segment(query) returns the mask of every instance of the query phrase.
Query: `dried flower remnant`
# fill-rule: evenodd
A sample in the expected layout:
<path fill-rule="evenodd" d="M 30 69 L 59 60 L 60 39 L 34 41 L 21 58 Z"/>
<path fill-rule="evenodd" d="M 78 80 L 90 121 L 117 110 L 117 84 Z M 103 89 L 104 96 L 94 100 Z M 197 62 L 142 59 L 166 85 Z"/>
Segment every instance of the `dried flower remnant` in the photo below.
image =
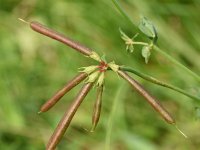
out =
<path fill-rule="evenodd" d="M 99 68 L 98 67 L 97 65 L 90 65 L 92 66 L 84 67 L 78 68 L 82 71 L 79 71 L 85 73 L 90 74 Z"/>
<path fill-rule="evenodd" d="M 96 83 L 96 86 L 99 87 L 103 85 L 104 84 L 105 72 L 101 72 L 98 79 Z"/>
<path fill-rule="evenodd" d="M 105 61 L 101 61 L 99 66 L 98 67 L 100 72 L 105 72 L 107 70 L 108 66 L 108 65 Z"/>

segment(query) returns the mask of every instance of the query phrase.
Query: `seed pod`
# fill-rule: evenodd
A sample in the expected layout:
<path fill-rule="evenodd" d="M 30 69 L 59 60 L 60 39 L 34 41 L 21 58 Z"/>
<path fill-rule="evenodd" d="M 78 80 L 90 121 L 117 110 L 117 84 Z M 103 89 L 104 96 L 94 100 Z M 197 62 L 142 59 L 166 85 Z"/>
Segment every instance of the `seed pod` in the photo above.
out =
<path fill-rule="evenodd" d="M 90 56 L 92 54 L 92 50 L 82 45 L 77 42 L 76 42 L 60 33 L 57 32 L 37 22 L 33 21 L 30 23 L 30 27 L 35 31 L 39 33 L 44 35 L 61 42 L 78 51 L 85 55 Z"/>
<path fill-rule="evenodd" d="M 170 115 L 164 107 L 163 109 L 163 106 L 152 96 L 141 86 L 143 85 L 141 85 L 126 73 L 126 72 L 118 70 L 118 74 L 123 78 L 129 82 L 133 88 L 147 100 L 151 105 L 165 120 L 167 122 L 170 124 L 175 124 L 175 120 Z"/>
<path fill-rule="evenodd" d="M 100 118 L 101 109 L 102 103 L 102 97 L 103 89 L 103 85 L 101 85 L 101 86 L 97 88 L 97 96 L 94 106 L 93 114 L 92 121 L 92 127 L 91 131 L 92 133 L 95 129 L 97 125 Z"/>
<path fill-rule="evenodd" d="M 77 85 L 87 77 L 87 74 L 85 73 L 81 73 L 75 77 L 70 81 L 60 90 L 51 98 L 44 104 L 42 106 L 40 110 L 40 112 L 45 112 L 47 111 L 55 105 L 64 95 Z"/>
<path fill-rule="evenodd" d="M 68 127 L 70 123 L 78 108 L 88 93 L 92 87 L 93 83 L 86 83 L 79 92 L 77 96 L 74 100 L 70 107 L 69 108 L 65 113 L 64 115 L 57 126 L 47 145 L 46 150 L 54 150 L 64 134 Z"/>

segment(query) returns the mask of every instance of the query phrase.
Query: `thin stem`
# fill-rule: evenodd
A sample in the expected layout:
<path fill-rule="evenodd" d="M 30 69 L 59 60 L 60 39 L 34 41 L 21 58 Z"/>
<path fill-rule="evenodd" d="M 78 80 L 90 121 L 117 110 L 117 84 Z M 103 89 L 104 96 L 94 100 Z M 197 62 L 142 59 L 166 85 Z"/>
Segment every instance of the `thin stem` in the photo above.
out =
<path fill-rule="evenodd" d="M 132 73 L 133 73 L 138 76 L 148 81 L 161 86 L 171 89 L 185 95 L 186 96 L 187 96 L 195 100 L 196 100 L 200 101 L 200 97 L 197 97 L 177 87 L 166 83 L 159 80 L 153 77 L 146 74 L 140 72 L 130 67 L 126 67 L 122 66 L 121 65 L 120 70 L 126 71 Z"/>
<path fill-rule="evenodd" d="M 37 22 L 34 21 L 30 23 L 30 27 L 35 31 L 39 33 L 44 35 L 61 42 L 78 51 L 85 55 L 90 56 L 92 54 L 92 50 L 84 46 L 77 42 L 76 42 L 60 33 L 57 32 Z"/>
<path fill-rule="evenodd" d="M 126 73 L 126 72 L 119 70 L 118 72 L 119 76 L 120 76 L 128 82 L 129 82 L 129 83 L 138 93 L 142 95 L 153 108 L 158 112 L 167 123 L 171 124 L 175 124 L 175 121 L 165 108 L 151 95 L 150 94 L 150 93 L 146 91 L 142 85 L 141 85 Z"/>
<path fill-rule="evenodd" d="M 84 99 L 92 87 L 93 83 L 86 83 L 79 92 L 77 96 L 74 100 L 70 107 L 69 108 L 65 113 L 63 117 L 60 121 L 56 128 L 47 145 L 46 150 L 54 150 L 64 134 L 68 127 L 71 122 L 72 119 L 76 112 L 78 108 L 81 104 Z"/>
<path fill-rule="evenodd" d="M 185 66 L 179 62 L 174 58 L 162 50 L 157 46 L 154 46 L 154 50 L 155 50 L 168 59 L 176 65 L 178 66 L 187 72 L 195 78 L 200 82 L 200 76 L 195 73 Z"/>
<path fill-rule="evenodd" d="M 44 104 L 42 106 L 39 113 L 48 111 L 51 108 L 67 93 L 68 92 L 82 81 L 88 76 L 86 73 L 80 73 L 67 83 L 66 84 L 62 89 L 61 89 L 51 98 Z"/>
<path fill-rule="evenodd" d="M 134 45 L 143 45 L 148 46 L 150 44 L 143 42 L 133 42 Z"/>

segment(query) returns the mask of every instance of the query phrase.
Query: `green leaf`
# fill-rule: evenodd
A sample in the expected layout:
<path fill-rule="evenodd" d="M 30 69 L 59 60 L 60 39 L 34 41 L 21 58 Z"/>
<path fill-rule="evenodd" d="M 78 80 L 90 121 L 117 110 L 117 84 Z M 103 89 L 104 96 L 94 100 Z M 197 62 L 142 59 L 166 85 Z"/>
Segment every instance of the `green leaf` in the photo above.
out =
<path fill-rule="evenodd" d="M 141 21 L 140 22 L 138 27 L 140 30 L 142 32 L 150 38 L 153 39 L 157 39 L 157 33 L 155 28 L 152 22 L 147 19 L 148 18 L 142 17 Z"/>
<path fill-rule="evenodd" d="M 150 47 L 148 46 L 144 46 L 142 49 L 142 55 L 145 59 L 145 63 L 147 64 L 149 60 L 151 54 L 150 49 Z"/>

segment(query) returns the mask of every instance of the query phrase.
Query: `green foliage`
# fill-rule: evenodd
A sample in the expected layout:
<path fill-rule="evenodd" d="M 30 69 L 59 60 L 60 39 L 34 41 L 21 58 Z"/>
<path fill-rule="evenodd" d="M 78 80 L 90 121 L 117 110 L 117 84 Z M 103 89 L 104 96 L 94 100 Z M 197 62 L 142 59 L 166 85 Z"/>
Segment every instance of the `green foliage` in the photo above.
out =
<path fill-rule="evenodd" d="M 134 55 L 127 55 L 123 50 L 125 45 L 120 38 L 118 30 L 119 26 L 130 35 L 138 32 L 136 28 L 130 26 L 122 16 L 115 10 L 111 1 L 105 0 L 98 1 L 80 0 L 58 1 L 50 0 L 44 1 L 0 0 L 0 17 L 2 18 L 0 22 L 0 116 L 1 120 L 0 127 L 0 149 L 7 150 L 13 150 L 17 149 L 26 150 L 43 150 L 47 140 L 52 133 L 59 120 L 81 86 L 77 87 L 61 100 L 53 109 L 46 113 L 41 115 L 37 114 L 39 107 L 70 79 L 78 72 L 77 68 L 87 66 L 95 63 L 89 59 L 84 57 L 62 44 L 35 33 L 26 25 L 18 21 L 17 18 L 23 18 L 28 21 L 35 20 L 39 21 L 48 26 L 64 33 L 72 38 L 97 51 L 101 54 L 106 54 L 106 58 L 109 62 L 113 60 L 118 64 L 130 65 L 139 70 L 184 89 L 189 92 L 196 94 L 195 87 L 199 87 L 199 83 L 194 78 L 175 66 L 158 53 L 152 53 L 151 60 L 148 64 L 140 63 L 144 60 L 140 54 L 142 48 L 138 46 L 134 47 Z M 100 119 L 99 124 L 94 133 L 88 134 L 83 128 L 91 128 L 92 107 L 95 95 L 95 90 L 91 92 L 81 106 L 72 123 L 72 125 L 57 149 L 82 150 L 80 149 L 102 150 L 105 146 L 105 137 L 110 138 L 110 148 L 114 150 L 150 149 L 153 150 L 157 149 L 194 150 L 200 148 L 199 133 L 199 120 L 195 118 L 199 111 L 195 109 L 196 105 L 188 98 L 170 90 L 156 86 L 138 78 L 135 78 L 145 86 L 147 90 L 157 97 L 160 101 L 175 117 L 179 126 L 191 139 L 185 140 L 173 127 L 165 124 L 141 97 L 134 92 L 113 73 L 108 73 L 106 76 L 106 86 L 103 98 L 102 114 Z M 127 2 L 119 1 L 134 21 L 139 22 L 138 16 L 142 14 L 155 23 L 159 36 L 158 45 L 164 49 L 177 60 L 189 67 L 199 75 L 200 69 L 199 55 L 200 39 L 200 27 L 198 1 L 187 0 L 182 2 L 178 0 L 168 1 L 150 0 L 138 1 L 128 0 Z M 115 113 L 110 112 L 115 100 L 119 103 L 115 105 Z M 108 118 L 109 120 L 113 120 L 112 128 L 108 127 Z M 136 37 L 140 41 L 145 41 L 146 37 Z M 128 87 L 119 90 L 123 86 Z M 109 119 L 110 113 L 113 116 Z"/>
<path fill-rule="evenodd" d="M 157 32 L 155 28 L 155 27 L 151 21 L 147 20 L 147 18 L 143 17 L 142 17 L 138 27 L 141 31 L 142 32 L 148 37 L 151 39 L 156 39 L 157 41 Z"/>

